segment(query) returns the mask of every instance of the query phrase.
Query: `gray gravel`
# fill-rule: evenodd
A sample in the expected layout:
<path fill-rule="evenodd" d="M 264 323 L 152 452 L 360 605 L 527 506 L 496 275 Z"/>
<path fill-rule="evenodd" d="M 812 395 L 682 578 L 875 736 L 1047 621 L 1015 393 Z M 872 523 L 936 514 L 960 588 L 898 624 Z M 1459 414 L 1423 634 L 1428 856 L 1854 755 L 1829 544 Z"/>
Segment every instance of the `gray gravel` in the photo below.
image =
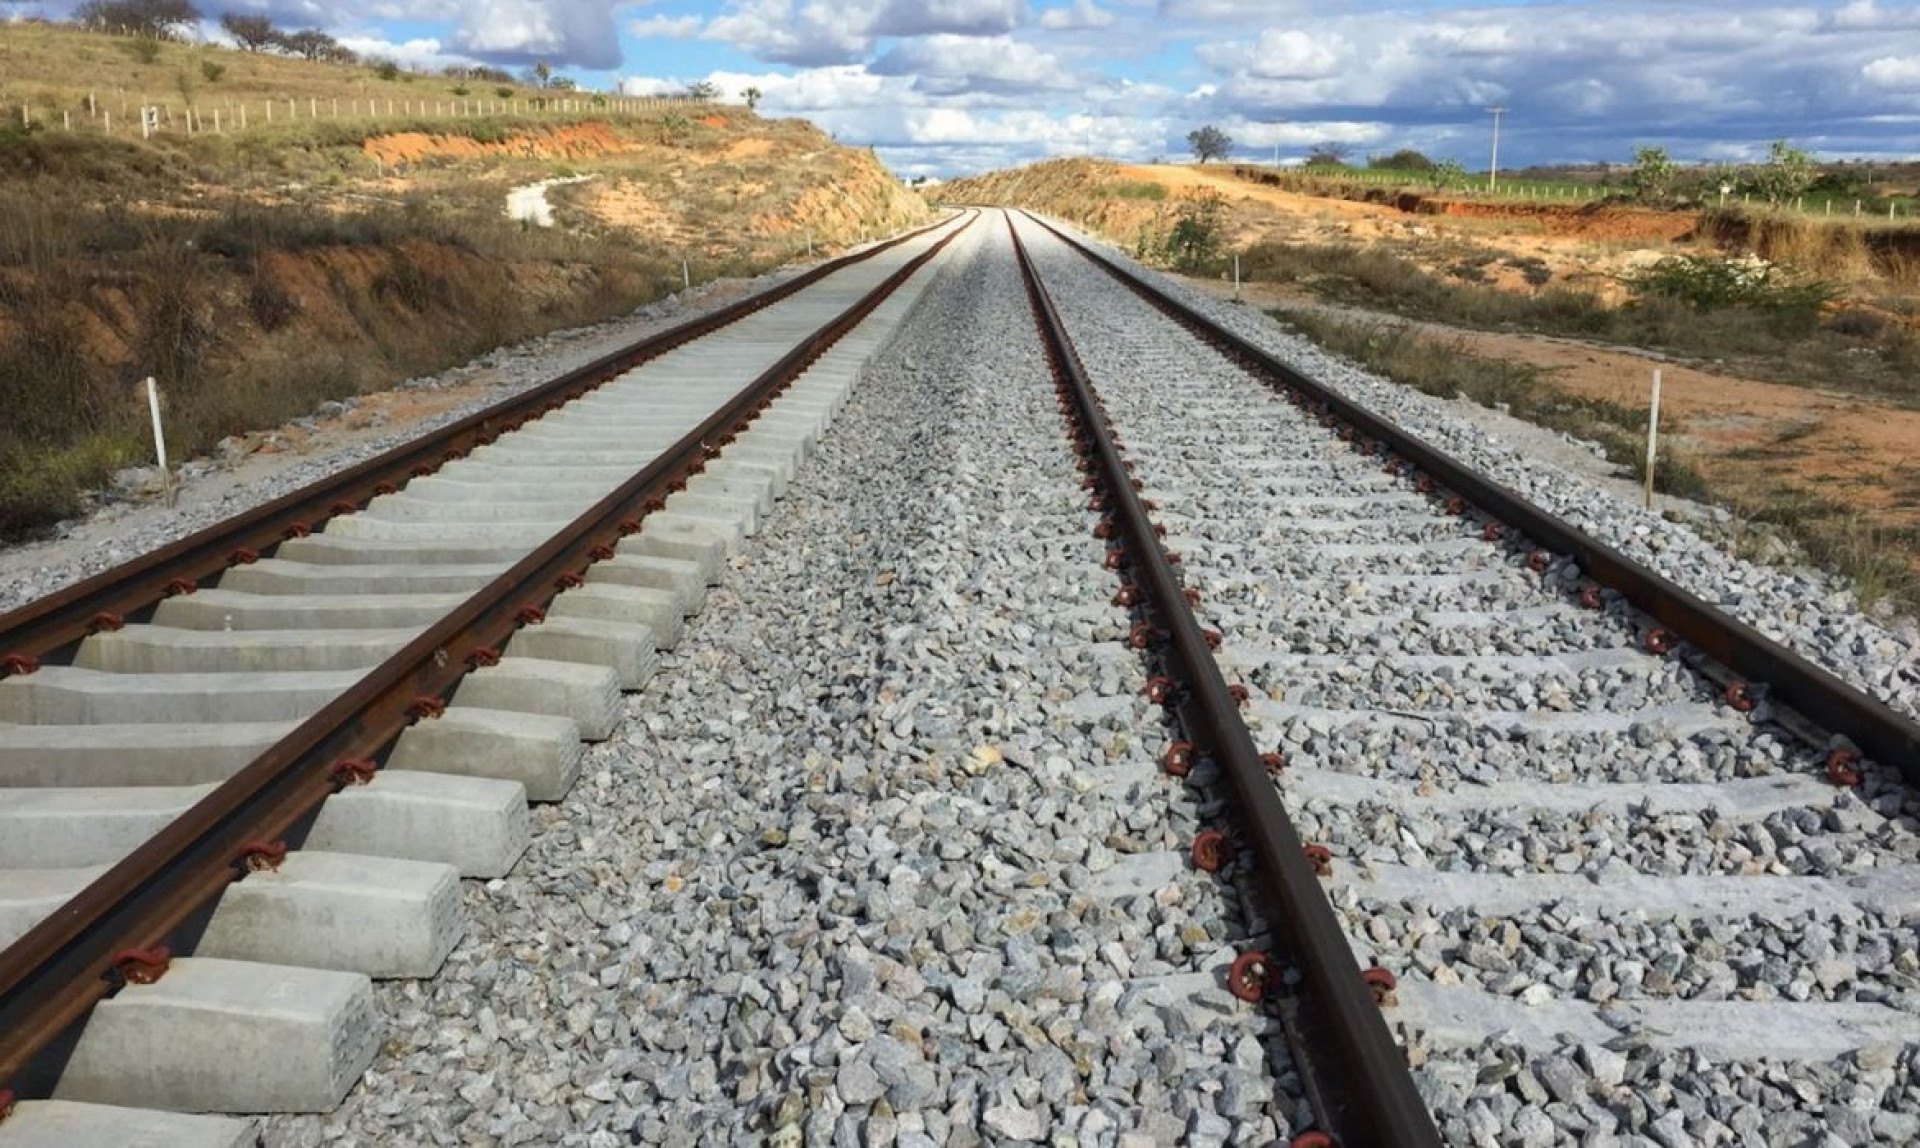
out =
<path fill-rule="evenodd" d="M 1463 416 L 1453 405 L 1381 379 L 1291 333 L 1254 308 L 1233 305 L 1191 289 L 1174 278 L 1147 271 L 1156 284 L 1311 377 L 1362 404 L 1662 574 L 1909 715 L 1920 717 L 1920 619 L 1868 616 L 1840 577 L 1812 569 L 1759 566 L 1729 554 L 1686 523 L 1674 522 L 1616 498 L 1585 479 L 1522 453 Z"/>
<path fill-rule="evenodd" d="M 1220 980 L 1240 932 L 1226 890 L 1183 860 L 1198 823 L 1193 799 L 1157 768 L 1161 740 L 1112 590 L 1036 345 L 1003 336 L 1025 322 L 1024 301 L 998 228 L 975 227 L 894 345 L 870 369 L 848 410 L 663 667 L 562 804 L 537 810 L 538 838 L 512 877 L 467 889 L 472 930 L 436 981 L 382 986 L 392 1023 L 384 1055 L 343 1108 L 327 1117 L 272 1120 L 270 1145 L 364 1142 L 616 1144 L 1268 1144 L 1307 1117 L 1273 1019 L 1228 997 Z"/>
<path fill-rule="evenodd" d="M 1620 1010 L 1623 1004 L 1804 1002 L 1867 1008 L 1911 1034 L 1920 1033 L 1920 964 L 1909 898 L 1889 910 L 1838 898 L 1817 912 L 1789 913 L 1736 897 L 1728 909 L 1686 906 L 1679 878 L 1818 878 L 1841 882 L 1885 871 L 1910 879 L 1920 855 L 1920 806 L 1882 769 L 1853 794 L 1816 789 L 1831 806 L 1741 813 L 1732 790 L 1604 802 L 1608 785 L 1817 775 L 1825 747 L 1802 744 L 1771 721 L 1768 706 L 1743 715 L 1679 658 L 1657 659 L 1636 650 L 1644 625 L 1615 600 L 1592 612 L 1571 603 L 1566 568 L 1533 574 L 1521 549 L 1482 537 L 1482 522 L 1450 515 L 1170 325 L 1098 270 L 1030 227 L 1022 231 L 1192 582 L 1204 591 L 1203 620 L 1226 635 L 1222 663 L 1257 690 L 1249 725 L 1288 759 L 1282 797 L 1328 770 L 1384 783 L 1365 799 L 1288 798 L 1303 837 L 1331 845 L 1337 860 L 1330 892 L 1360 956 L 1398 971 L 1406 1004 L 1463 999 L 1483 1026 L 1473 1039 L 1402 1025 L 1422 1088 L 1448 1142 L 1478 1144 L 1905 1143 L 1920 1120 L 1915 1047 L 1871 1046 L 1839 1059 L 1769 1054 L 1802 1031 L 1764 1032 L 1724 1064 L 1673 1044 L 1689 1039 Z M 1342 368 L 1333 380 L 1475 461 L 1566 511 L 1571 494 L 1462 428 L 1424 422 L 1415 397 Z M 1563 880 L 1557 900 L 1499 911 L 1436 907 L 1426 900 L 1429 873 L 1491 878 Z M 1703 544 L 1625 509 L 1614 515 L 1590 492 L 1580 506 L 1590 529 L 1619 525 L 1669 569 L 1703 577 L 1728 559 L 1682 553 Z M 1581 1011 L 1606 1040 L 1506 1030 L 1507 1018 L 1552 1005 Z M 1584 909 L 1585 891 L 1642 890 L 1631 911 Z M 1569 782 L 1589 786 L 1591 807 L 1528 808 Z M 1333 373 L 1267 326 L 1262 335 L 1323 379 Z M 1794 632 L 1809 641 L 1861 631 L 1829 620 Z M 1774 578 L 1793 576 L 1746 571 L 1758 593 Z"/>

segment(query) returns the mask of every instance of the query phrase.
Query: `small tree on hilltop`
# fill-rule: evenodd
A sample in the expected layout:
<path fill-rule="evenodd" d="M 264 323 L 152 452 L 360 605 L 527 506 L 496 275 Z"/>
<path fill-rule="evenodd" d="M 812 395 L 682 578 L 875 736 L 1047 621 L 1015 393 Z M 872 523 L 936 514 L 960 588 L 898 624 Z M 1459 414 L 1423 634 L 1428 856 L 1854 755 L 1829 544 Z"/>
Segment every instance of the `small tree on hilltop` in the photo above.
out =
<path fill-rule="evenodd" d="M 328 57 L 331 52 L 339 47 L 333 37 L 317 29 L 305 29 L 278 37 L 278 46 L 290 53 L 311 61 L 318 61 Z"/>
<path fill-rule="evenodd" d="M 1213 125 L 1206 125 L 1189 133 L 1187 139 L 1190 148 L 1200 163 L 1204 164 L 1213 159 L 1223 159 L 1228 156 L 1233 145 L 1231 137 Z"/>
<path fill-rule="evenodd" d="M 685 94 L 688 98 L 699 101 L 711 101 L 717 99 L 721 93 L 719 87 L 710 81 L 703 80 L 693 82 L 686 85 Z"/>
<path fill-rule="evenodd" d="M 87 0 L 74 13 L 75 21 L 85 26 L 111 30 L 158 39 L 177 39 L 184 30 L 200 19 L 200 13 L 189 0 Z"/>
<path fill-rule="evenodd" d="M 741 96 L 751 111 L 757 109 L 757 104 L 763 97 L 762 91 L 756 86 L 749 86 L 741 92 Z"/>
<path fill-rule="evenodd" d="M 280 35 L 268 17 L 233 13 L 227 13 L 220 18 L 220 25 L 244 51 L 263 52 L 277 43 Z"/>
<path fill-rule="evenodd" d="M 535 63 L 530 72 L 537 87 L 545 88 L 553 75 L 551 64 L 543 60 Z"/>

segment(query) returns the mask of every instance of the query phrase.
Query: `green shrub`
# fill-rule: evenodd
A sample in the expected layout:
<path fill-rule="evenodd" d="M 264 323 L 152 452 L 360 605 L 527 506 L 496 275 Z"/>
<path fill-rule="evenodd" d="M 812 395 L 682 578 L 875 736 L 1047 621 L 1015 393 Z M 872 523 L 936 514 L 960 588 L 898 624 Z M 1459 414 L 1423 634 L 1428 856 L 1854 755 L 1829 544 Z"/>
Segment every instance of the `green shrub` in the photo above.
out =
<path fill-rule="evenodd" d="M 1774 265 L 1755 258 L 1682 255 L 1668 257 L 1625 279 L 1627 284 L 1637 295 L 1663 297 L 1682 301 L 1700 312 L 1740 307 L 1783 313 L 1817 314 L 1820 308 L 1840 296 L 1834 285 L 1816 280 L 1793 280 Z"/>

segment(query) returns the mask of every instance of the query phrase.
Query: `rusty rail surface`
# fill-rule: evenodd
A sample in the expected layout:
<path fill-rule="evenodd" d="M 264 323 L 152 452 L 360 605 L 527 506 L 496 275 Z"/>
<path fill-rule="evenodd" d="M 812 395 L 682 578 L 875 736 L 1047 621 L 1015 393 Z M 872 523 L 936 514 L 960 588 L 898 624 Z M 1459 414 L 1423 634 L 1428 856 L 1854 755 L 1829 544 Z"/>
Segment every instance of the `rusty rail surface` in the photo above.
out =
<path fill-rule="evenodd" d="M 96 880 L 59 910 L 0 953 L 0 1083 L 10 1080 L 116 985 L 115 955 L 125 949 L 156 946 L 169 938 L 243 874 L 242 855 L 247 842 L 278 839 L 309 815 L 366 763 L 380 759 L 409 722 L 432 717 L 465 672 L 492 659 L 518 626 L 538 623 L 552 598 L 628 534 L 686 477 L 699 471 L 817 357 L 861 321 L 974 221 L 969 218 L 782 357 L 706 420 L 536 550 L 471 597 Z M 604 360 L 566 377 L 589 384 L 614 367 Z"/>
<path fill-rule="evenodd" d="M 398 488 L 514 428 L 652 359 L 789 297 L 836 272 L 946 224 L 945 220 L 817 266 L 783 283 L 646 338 L 398 447 L 0 616 L 0 670 L 0 678 L 32 662 L 59 660 L 100 625 L 144 621 L 161 599 L 190 589 L 237 563 L 267 555 L 278 543 L 300 532 L 318 530 L 328 518 L 362 509 L 372 498 Z"/>
<path fill-rule="evenodd" d="M 1087 467 L 1100 485 L 1101 507 L 1117 533 L 1134 593 L 1145 594 L 1140 605 L 1158 627 L 1147 639 L 1174 684 L 1164 699 L 1193 744 L 1220 767 L 1229 809 L 1258 885 L 1258 905 L 1274 943 L 1300 973 L 1304 991 L 1280 997 L 1279 1006 L 1290 1033 L 1293 1057 L 1320 1125 L 1349 1148 L 1367 1145 L 1421 1148 L 1441 1141 L 1369 986 L 1239 711 L 1239 702 L 1222 676 L 1203 631 L 1188 605 L 1184 587 L 1165 551 L 1067 331 L 1008 214 L 1007 220 L 1038 327 L 1065 401 L 1080 428 L 1077 437 Z M 1266 966 L 1264 955 L 1246 954 L 1231 974 L 1252 983 L 1229 986 L 1247 997 L 1279 993 L 1280 970 Z"/>
<path fill-rule="evenodd" d="M 1481 473 L 1218 324 L 1144 278 L 1042 220 L 1026 216 L 1176 322 L 1279 391 L 1301 395 L 1325 415 L 1350 428 L 1355 447 L 1370 439 L 1498 522 L 1575 562 L 1588 578 L 1621 594 L 1631 605 L 1745 681 L 1735 685 L 1764 684 L 1770 698 L 1798 712 L 1826 731 L 1844 736 L 1868 756 L 1899 769 L 1908 785 L 1920 786 L 1920 724 L 1758 630 L 1720 610 L 1662 574 L 1634 560 Z"/>

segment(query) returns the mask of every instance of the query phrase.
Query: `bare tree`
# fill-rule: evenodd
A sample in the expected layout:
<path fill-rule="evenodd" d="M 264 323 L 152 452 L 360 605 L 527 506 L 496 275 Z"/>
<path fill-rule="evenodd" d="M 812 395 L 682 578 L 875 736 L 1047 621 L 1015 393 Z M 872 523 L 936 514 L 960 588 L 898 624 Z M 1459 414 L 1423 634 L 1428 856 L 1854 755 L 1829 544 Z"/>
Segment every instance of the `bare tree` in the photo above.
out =
<path fill-rule="evenodd" d="M 1187 139 L 1190 148 L 1202 164 L 1212 159 L 1222 159 L 1228 157 L 1233 145 L 1232 138 L 1213 125 L 1206 125 L 1189 133 Z"/>
<path fill-rule="evenodd" d="M 710 101 L 719 97 L 721 91 L 717 85 L 709 81 L 702 80 L 690 83 L 686 86 L 685 93 L 691 99 L 703 101 Z"/>
<path fill-rule="evenodd" d="M 159 39 L 178 39 L 185 28 L 200 20 L 200 13 L 189 0 L 88 0 L 75 10 L 75 21 L 85 26 L 112 30 Z"/>
<path fill-rule="evenodd" d="M 233 13 L 227 13 L 220 18 L 220 27 L 232 36 L 241 49 L 253 52 L 262 52 L 276 44 L 281 35 L 268 17 Z"/>
<path fill-rule="evenodd" d="M 1316 143 L 1310 150 L 1305 160 L 1306 166 L 1342 166 L 1353 151 L 1351 145 L 1336 141 Z"/>

